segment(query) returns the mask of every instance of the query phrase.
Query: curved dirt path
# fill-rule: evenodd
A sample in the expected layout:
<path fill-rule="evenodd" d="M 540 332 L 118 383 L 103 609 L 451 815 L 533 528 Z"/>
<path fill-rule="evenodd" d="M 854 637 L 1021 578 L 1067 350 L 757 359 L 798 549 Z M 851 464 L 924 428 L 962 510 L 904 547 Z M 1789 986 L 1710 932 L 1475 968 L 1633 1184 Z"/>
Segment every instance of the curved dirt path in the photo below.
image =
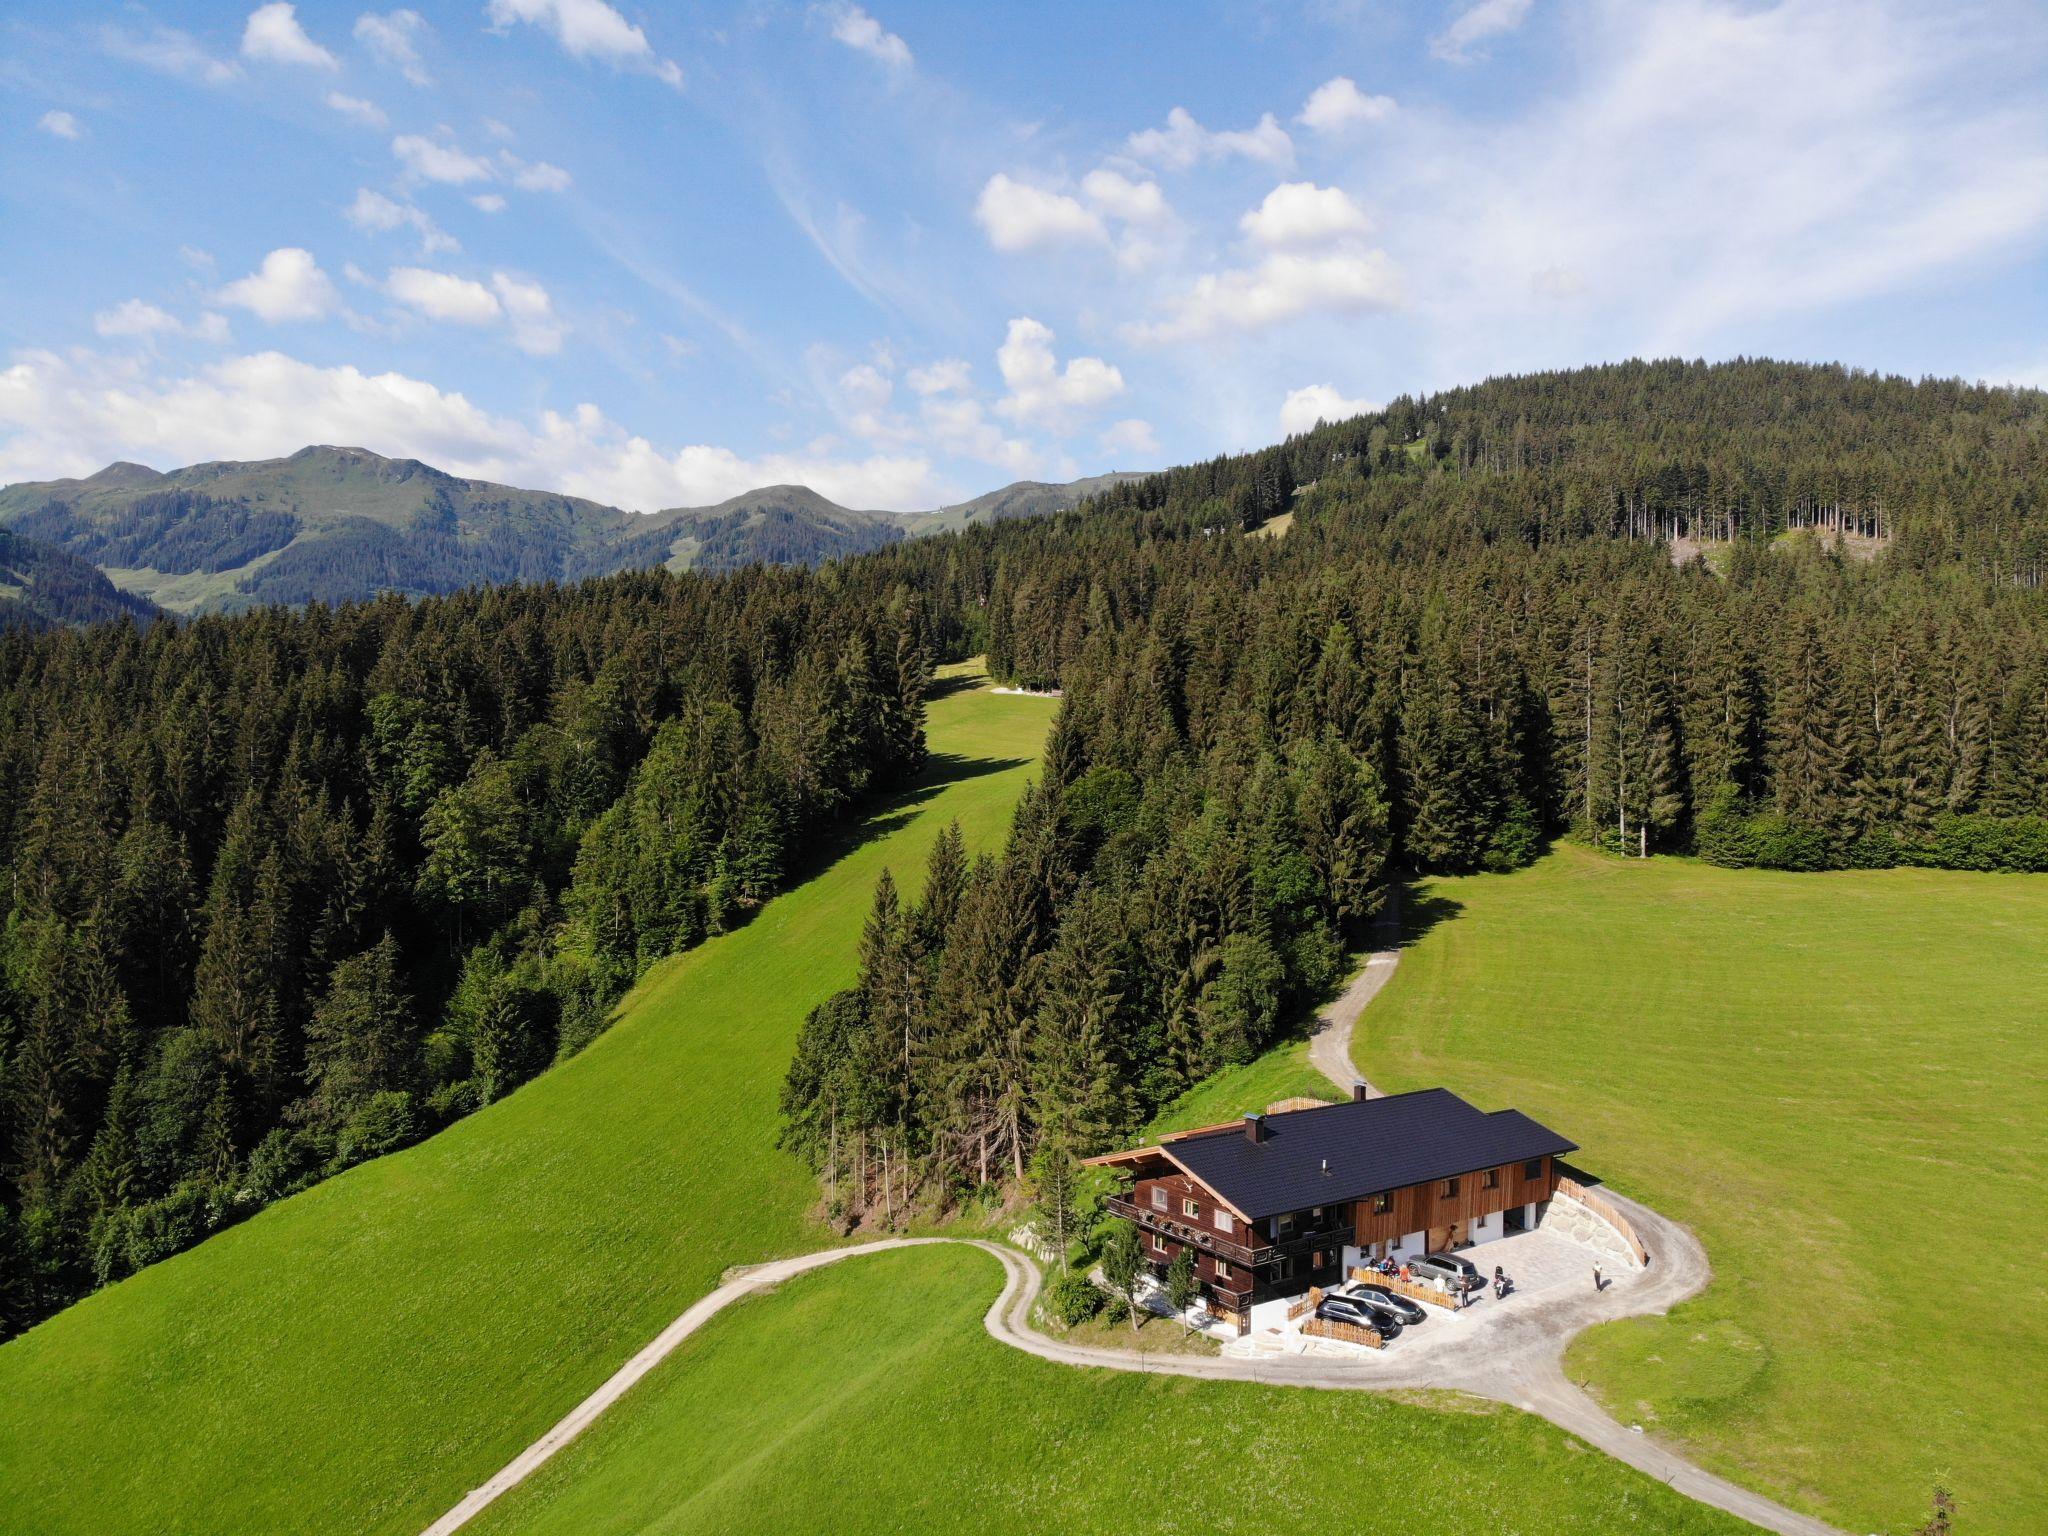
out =
<path fill-rule="evenodd" d="M 1318 1026 L 1310 1037 L 1309 1055 L 1312 1065 L 1348 1093 L 1354 1083 L 1363 1080 L 1351 1056 L 1353 1029 L 1360 1014 L 1390 979 L 1400 959 L 1399 921 L 1400 917 L 1399 896 L 1396 890 L 1375 925 L 1374 948 L 1342 994 L 1318 1016 Z M 1367 1082 L 1367 1097 L 1378 1097 L 1380 1092 Z"/>
<path fill-rule="evenodd" d="M 1026 1353 L 1067 1365 L 1328 1390 L 1451 1389 L 1502 1402 L 1539 1415 L 1683 1494 L 1784 1536 L 1844 1536 L 1838 1529 L 1705 1471 L 1648 1436 L 1620 1424 L 1563 1374 L 1562 1355 L 1571 1338 L 1591 1325 L 1625 1316 L 1662 1313 L 1703 1289 L 1712 1273 L 1705 1253 L 1691 1232 L 1633 1200 L 1603 1191 L 1625 1214 L 1654 1258 L 1649 1268 L 1615 1275 L 1605 1293 L 1545 1299 L 1541 1308 L 1504 1312 L 1473 1335 L 1412 1362 L 1398 1355 L 1364 1355 L 1357 1359 L 1289 1355 L 1267 1358 L 1155 1355 L 1062 1342 L 1036 1330 L 1030 1319 L 1043 1279 L 1037 1264 L 1016 1250 L 991 1241 L 941 1237 L 883 1239 L 801 1255 L 740 1269 L 681 1315 L 550 1430 L 426 1529 L 424 1536 L 450 1536 L 551 1459 L 692 1334 L 734 1302 L 814 1269 L 865 1254 L 940 1243 L 966 1244 L 992 1254 L 1005 1269 L 1005 1284 L 984 1318 L 990 1336 Z M 1389 937 L 1324 1015 L 1310 1046 L 1314 1064 L 1346 1091 L 1361 1078 L 1349 1052 L 1355 1021 L 1398 964 L 1399 952 Z"/>

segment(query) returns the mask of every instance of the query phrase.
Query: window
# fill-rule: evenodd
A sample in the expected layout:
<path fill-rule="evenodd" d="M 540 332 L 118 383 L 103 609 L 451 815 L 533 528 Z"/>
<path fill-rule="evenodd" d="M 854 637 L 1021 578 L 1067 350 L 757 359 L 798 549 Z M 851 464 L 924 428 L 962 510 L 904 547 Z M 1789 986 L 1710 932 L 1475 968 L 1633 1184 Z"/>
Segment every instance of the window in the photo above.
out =
<path fill-rule="evenodd" d="M 1226 1234 L 1234 1232 L 1234 1224 L 1232 1216 L 1229 1212 L 1219 1208 L 1214 1212 L 1214 1222 L 1217 1230 Z"/>
<path fill-rule="evenodd" d="M 1168 1202 L 1167 1194 L 1164 1188 L 1155 1186 L 1151 1191 L 1151 1203 L 1154 1209 L 1167 1210 Z"/>
<path fill-rule="evenodd" d="M 1544 1159 L 1538 1158 L 1526 1161 L 1523 1165 L 1523 1177 L 1530 1179 L 1538 1179 L 1543 1176 L 1544 1168 Z"/>
<path fill-rule="evenodd" d="M 1460 1187 L 1460 1181 L 1456 1176 L 1443 1180 L 1441 1193 L 1444 1198 L 1450 1198 L 1458 1195 Z"/>
<path fill-rule="evenodd" d="M 1214 1259 L 1214 1275 L 1218 1281 L 1231 1279 L 1231 1272 L 1229 1264 L 1221 1259 Z"/>
<path fill-rule="evenodd" d="M 1294 1232 L 1296 1225 L 1296 1216 L 1292 1212 L 1275 1218 L 1275 1238 L 1283 1239 L 1289 1236 Z"/>
<path fill-rule="evenodd" d="M 1499 1184 L 1499 1171 L 1495 1169 L 1487 1169 L 1481 1175 L 1483 1189 L 1491 1190 L 1497 1188 Z"/>
<path fill-rule="evenodd" d="M 1391 1213 L 1393 1206 L 1393 1196 L 1392 1191 L 1378 1193 L 1372 1198 L 1372 1209 L 1375 1214 L 1386 1214 Z"/>
<path fill-rule="evenodd" d="M 1184 1198 L 1182 1203 L 1183 1215 L 1189 1218 L 1197 1218 L 1200 1214 L 1200 1205 L 1194 1198 Z"/>
<path fill-rule="evenodd" d="M 1164 1238 L 1154 1232 L 1151 1236 L 1151 1246 L 1155 1252 L 1164 1253 L 1168 1251 L 1168 1246 Z"/>

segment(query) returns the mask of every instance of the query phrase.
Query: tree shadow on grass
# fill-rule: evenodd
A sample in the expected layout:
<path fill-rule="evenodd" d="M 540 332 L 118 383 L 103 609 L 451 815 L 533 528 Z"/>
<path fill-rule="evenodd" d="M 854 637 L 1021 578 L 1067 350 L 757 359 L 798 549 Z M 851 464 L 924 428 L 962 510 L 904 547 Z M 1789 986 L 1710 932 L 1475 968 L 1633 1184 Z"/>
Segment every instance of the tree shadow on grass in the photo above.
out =
<path fill-rule="evenodd" d="M 728 932 L 744 927 L 762 910 L 870 843 L 889 836 L 912 823 L 927 803 L 950 786 L 1028 765 L 1030 758 L 973 758 L 951 753 L 932 753 L 914 782 L 870 800 L 867 814 L 835 824 L 814 834 L 807 848 L 793 857 L 772 898 L 737 915 Z"/>
<path fill-rule="evenodd" d="M 1454 899 L 1424 890 L 1416 879 L 1408 878 L 1396 885 L 1397 899 L 1394 916 L 1394 948 L 1410 949 L 1438 925 L 1459 917 L 1464 912 L 1464 905 Z"/>

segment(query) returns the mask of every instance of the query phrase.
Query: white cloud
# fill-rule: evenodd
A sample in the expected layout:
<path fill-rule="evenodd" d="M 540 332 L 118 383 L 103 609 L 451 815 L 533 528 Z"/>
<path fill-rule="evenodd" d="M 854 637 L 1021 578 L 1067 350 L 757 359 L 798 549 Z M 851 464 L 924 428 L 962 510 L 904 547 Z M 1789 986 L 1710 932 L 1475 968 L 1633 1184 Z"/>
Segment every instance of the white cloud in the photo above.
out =
<path fill-rule="evenodd" d="M 416 39 L 426 32 L 427 24 L 417 12 L 409 9 L 396 9 L 385 14 L 365 13 L 355 23 L 353 35 L 384 63 L 397 71 L 412 85 L 421 86 L 431 84 L 431 77 L 418 50 Z"/>
<path fill-rule="evenodd" d="M 1324 134 L 1337 133 L 1357 124 L 1385 120 L 1396 111 L 1396 101 L 1388 95 L 1364 95 L 1351 78 L 1339 76 L 1318 87 L 1308 98 L 1296 120 L 1313 131 Z"/>
<path fill-rule="evenodd" d="M 986 183 L 976 204 L 976 217 L 997 250 L 1015 251 L 1046 243 L 1106 242 L 1108 237 L 1100 218 L 1073 197 L 1014 180 L 999 172 Z"/>
<path fill-rule="evenodd" d="M 921 396 L 963 392 L 971 386 L 971 365 L 963 359 L 943 359 L 930 364 L 910 369 L 906 375 L 906 381 L 912 391 Z"/>
<path fill-rule="evenodd" d="M 1044 457 L 1028 441 L 1009 435 L 988 419 L 981 401 L 959 393 L 928 394 L 919 404 L 919 423 L 925 439 L 934 450 L 952 456 L 975 459 L 1019 477 L 1033 476 L 1046 467 Z"/>
<path fill-rule="evenodd" d="M 100 336 L 114 338 L 141 338 L 163 333 L 174 333 L 183 330 L 180 322 L 167 312 L 140 299 L 129 299 L 94 316 L 94 329 Z"/>
<path fill-rule="evenodd" d="M 241 54 L 246 59 L 280 64 L 338 69 L 339 63 L 332 53 L 311 39 L 296 18 L 295 6 L 285 0 L 273 0 L 253 11 L 247 19 L 241 43 Z"/>
<path fill-rule="evenodd" d="M 657 56 L 645 33 L 604 0 L 489 0 L 486 13 L 493 26 L 502 30 L 520 22 L 536 25 L 552 34 L 563 49 L 573 57 L 602 59 L 616 68 L 630 68 L 648 73 L 677 89 L 685 81 L 679 64 Z"/>
<path fill-rule="evenodd" d="M 98 33 L 103 49 L 113 57 L 163 73 L 218 86 L 239 77 L 241 68 L 234 61 L 214 58 L 187 33 L 158 25 L 143 34 L 117 26 L 103 26 Z"/>
<path fill-rule="evenodd" d="M 1468 63 L 1481 56 L 1474 51 L 1477 45 L 1517 29 L 1525 22 L 1534 0 L 1479 0 L 1459 15 L 1444 32 L 1431 40 L 1430 49 L 1434 56 L 1447 62 Z"/>
<path fill-rule="evenodd" d="M 749 457 L 722 447 L 697 445 L 666 452 L 610 420 L 593 404 L 526 420 L 487 413 L 464 395 L 403 374 L 311 365 L 275 351 L 226 359 L 183 377 L 153 377 L 135 363 L 77 352 L 66 356 L 40 351 L 20 354 L 0 374 L 0 482 L 89 472 L 118 457 L 167 463 L 285 455 L 310 442 L 364 443 L 393 456 L 416 457 L 458 475 L 577 494 L 638 510 L 713 503 L 764 484 L 803 483 L 846 505 L 906 508 L 936 505 L 941 490 L 928 459 L 889 453 L 847 458 L 816 445 L 798 452 Z"/>
<path fill-rule="evenodd" d="M 515 346 L 532 355 L 551 355 L 559 350 L 566 330 L 553 309 L 551 295 L 540 283 L 515 277 L 502 271 L 492 274 L 492 286 L 508 317 Z"/>
<path fill-rule="evenodd" d="M 830 22 L 832 36 L 847 47 L 868 54 L 893 69 L 909 69 L 913 63 L 911 50 L 901 37 L 885 30 L 880 22 L 858 5 L 841 2 L 824 8 Z"/>
<path fill-rule="evenodd" d="M 495 214 L 503 211 L 507 205 L 507 201 L 502 195 L 495 193 L 474 194 L 469 200 L 474 207 L 487 214 Z"/>
<path fill-rule="evenodd" d="M 215 302 L 248 310 L 270 323 L 318 319 L 333 311 L 339 299 L 333 284 L 306 249 L 288 246 L 268 252 L 257 271 L 224 286 L 215 295 Z"/>
<path fill-rule="evenodd" d="M 179 255 L 186 264 L 199 271 L 210 273 L 215 269 L 216 263 L 212 253 L 188 244 L 179 246 Z"/>
<path fill-rule="evenodd" d="M 514 184 L 524 190 L 557 193 L 566 191 L 572 184 L 572 178 L 566 170 L 546 162 L 526 162 L 508 152 L 500 151 L 500 159 Z"/>
<path fill-rule="evenodd" d="M 1093 409 L 1120 395 L 1126 386 L 1119 370 L 1098 357 L 1075 357 L 1059 368 L 1052 347 L 1054 332 L 1033 318 L 1021 317 L 1010 320 L 1006 338 L 996 353 L 999 371 L 1009 392 L 996 408 L 998 413 L 1014 421 L 1060 430 L 1078 413 Z"/>
<path fill-rule="evenodd" d="M 1212 131 L 1203 127 L 1186 109 L 1177 106 L 1170 110 L 1165 126 L 1134 133 L 1127 141 L 1127 152 L 1142 160 L 1153 161 L 1172 169 L 1185 169 L 1201 161 L 1219 159 L 1234 155 L 1281 167 L 1293 163 L 1293 142 L 1270 112 L 1249 130 Z"/>
<path fill-rule="evenodd" d="M 392 150 L 408 173 L 420 179 L 439 183 L 460 185 L 476 181 L 494 179 L 495 173 L 489 162 L 459 149 L 418 135 L 401 135 L 393 139 Z"/>
<path fill-rule="evenodd" d="M 1290 391 L 1283 402 L 1279 414 L 1279 427 L 1283 435 L 1294 435 L 1308 431 L 1319 422 L 1335 423 L 1378 411 L 1379 405 L 1363 398 L 1346 398 L 1330 385 L 1317 383 Z"/>
<path fill-rule="evenodd" d="M 1126 223 L 1148 225 L 1163 222 L 1171 216 L 1171 211 L 1158 184 L 1151 180 L 1133 180 L 1114 170 L 1099 168 L 1087 174 L 1082 183 L 1082 191 L 1102 214 Z"/>
<path fill-rule="evenodd" d="M 163 335 L 185 336 L 212 343 L 224 343 L 230 336 L 225 318 L 213 312 L 204 312 L 188 325 L 160 308 L 140 299 L 130 299 L 94 315 L 94 329 L 99 336 L 112 339 L 150 340 Z"/>
<path fill-rule="evenodd" d="M 1309 253 L 1277 252 L 1266 257 L 1257 267 L 1204 274 L 1190 287 L 1169 300 L 1170 317 L 1157 323 L 1127 326 L 1124 333 L 1132 340 L 1154 343 L 1188 341 L 1231 330 L 1250 331 L 1272 326 L 1312 312 L 1384 309 L 1400 303 L 1401 291 L 1397 271 L 1383 251 Z"/>
<path fill-rule="evenodd" d="M 426 318 L 447 323 L 476 326 L 495 324 L 505 313 L 498 297 L 483 284 L 451 274 L 424 268 L 404 267 L 391 270 L 383 289 L 394 300 Z"/>
<path fill-rule="evenodd" d="M 1269 247 L 1308 244 L 1366 232 L 1371 225 L 1365 214 L 1342 189 L 1318 187 L 1309 181 L 1277 185 L 1257 208 L 1244 214 L 1239 226 L 1256 241 Z"/>
<path fill-rule="evenodd" d="M 1997 29 L 1956 25 L 1947 11 L 1908 3 L 1789 0 L 1767 7 L 1699 0 L 1658 7 L 1594 0 L 1579 28 L 1584 48 L 1570 79 L 1523 112 L 1466 123 L 1436 121 L 1412 152 L 1390 161 L 1384 204 L 1403 211 L 1388 243 L 1418 286 L 1417 309 L 1458 319 L 1432 328 L 1430 369 L 1439 380 L 1548 365 L 1565 345 L 1581 356 L 1753 351 L 1772 316 L 1797 315 L 1810 327 L 1830 308 L 1899 293 L 1962 267 L 2037 248 L 2048 238 L 2048 99 Z M 2037 27 L 2026 46 L 2038 51 L 2048 34 Z M 1590 293 L 1598 304 L 1563 302 Z M 1731 117 L 1728 101 L 1751 104 Z"/>
<path fill-rule="evenodd" d="M 843 402 L 855 412 L 872 415 L 883 411 L 893 398 L 894 382 L 873 364 L 863 363 L 848 368 L 839 376 L 838 389 Z"/>
<path fill-rule="evenodd" d="M 45 113 L 38 121 L 37 126 L 41 131 L 62 139 L 74 141 L 81 137 L 82 131 L 75 116 L 67 111 L 54 109 Z"/>
<path fill-rule="evenodd" d="M 448 235 L 421 209 L 409 203 L 401 202 L 368 188 L 359 188 L 354 201 L 344 212 L 346 218 L 356 227 L 368 232 L 388 232 L 407 226 L 417 234 L 425 251 L 430 254 L 459 250 L 459 243 Z"/>
<path fill-rule="evenodd" d="M 336 91 L 330 91 L 326 97 L 326 104 L 334 110 L 374 129 L 381 129 L 389 125 L 384 111 L 373 102 Z"/>
<path fill-rule="evenodd" d="M 1135 417 L 1114 422 L 1100 434 L 1098 442 L 1104 452 L 1114 454 L 1132 454 L 1154 458 L 1162 451 L 1151 424 Z"/>

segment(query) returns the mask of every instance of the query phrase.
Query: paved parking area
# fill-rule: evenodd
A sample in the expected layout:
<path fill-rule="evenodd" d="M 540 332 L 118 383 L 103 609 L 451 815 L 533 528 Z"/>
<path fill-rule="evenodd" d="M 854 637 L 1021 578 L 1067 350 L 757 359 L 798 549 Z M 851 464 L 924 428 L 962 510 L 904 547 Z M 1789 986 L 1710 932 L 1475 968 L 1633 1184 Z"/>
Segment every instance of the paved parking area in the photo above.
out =
<path fill-rule="evenodd" d="M 1298 1327 L 1262 1330 L 1227 1344 L 1226 1353 L 1252 1356 L 1290 1354 L 1355 1360 L 1364 1365 L 1411 1366 L 1444 1352 L 1482 1348 L 1489 1335 L 1509 1333 L 1536 1321 L 1565 1299 L 1580 1301 L 1593 1297 L 1593 1269 L 1602 1256 L 1572 1240 L 1540 1230 L 1512 1235 L 1458 1252 L 1488 1277 L 1489 1287 L 1461 1311 L 1428 1306 L 1426 1321 L 1408 1326 L 1381 1351 L 1300 1334 Z M 1516 1288 L 1504 1299 L 1496 1300 L 1489 1286 L 1495 1265 L 1504 1268 Z M 1615 1267 L 1608 1261 L 1601 1273 L 1613 1279 Z"/>

